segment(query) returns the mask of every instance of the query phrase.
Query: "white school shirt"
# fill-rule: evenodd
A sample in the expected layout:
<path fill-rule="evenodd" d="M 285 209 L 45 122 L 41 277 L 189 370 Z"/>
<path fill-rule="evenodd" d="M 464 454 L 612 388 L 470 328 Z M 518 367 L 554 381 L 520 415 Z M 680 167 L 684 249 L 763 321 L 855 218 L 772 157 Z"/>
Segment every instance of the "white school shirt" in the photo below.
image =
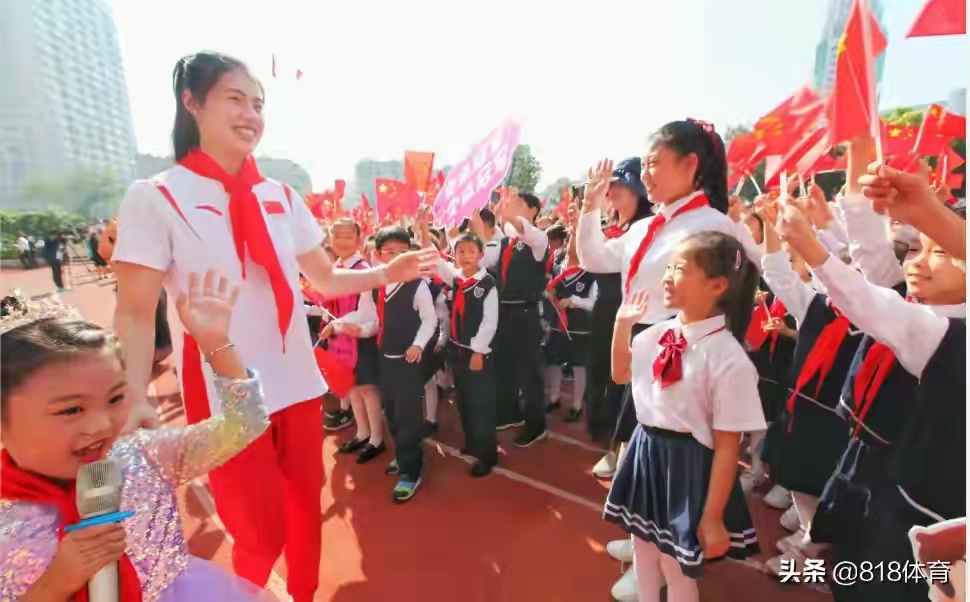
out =
<path fill-rule="evenodd" d="M 632 391 L 638 421 L 644 425 L 690 434 L 704 446 L 714 449 L 714 430 L 739 433 L 764 430 L 766 426 L 758 390 L 758 373 L 743 347 L 726 328 L 725 316 L 716 316 L 706 320 L 686 325 L 677 318 L 656 324 L 636 336 L 631 343 Z M 671 328 L 682 333 L 688 344 L 682 356 L 682 379 L 662 389 L 659 382 L 654 382 L 653 364 L 662 348 L 659 344 L 662 335 Z"/>
<path fill-rule="evenodd" d="M 876 213 L 872 208 L 871 201 L 861 194 L 852 194 L 838 199 L 848 241 L 848 249 L 851 260 L 861 271 L 866 280 L 877 286 L 892 287 L 904 281 L 905 275 L 889 239 L 889 218 Z M 837 252 L 829 249 L 832 254 L 838 256 Z"/>
<path fill-rule="evenodd" d="M 671 318 L 676 311 L 663 307 L 663 276 L 674 253 L 682 241 L 690 235 L 704 231 L 719 231 L 734 237 L 742 243 L 748 257 L 759 266 L 762 252 L 745 227 L 735 223 L 729 217 L 710 207 L 703 207 L 678 215 L 673 221 L 668 218 L 702 192 L 698 191 L 672 204 L 655 206 L 656 211 L 668 219 L 655 237 L 640 265 L 630 288 L 633 292 L 644 291 L 648 292 L 648 311 L 640 323 L 653 324 Z M 577 228 L 577 249 L 582 269 L 594 273 L 620 273 L 624 292 L 632 258 L 645 236 L 653 216 L 642 219 L 632 224 L 626 232 L 618 238 L 607 239 L 601 230 L 601 210 L 594 210 L 581 216 Z"/>
<path fill-rule="evenodd" d="M 508 237 L 517 237 L 530 248 L 536 261 L 542 261 L 548 247 L 548 237 L 545 232 L 534 225 L 524 218 L 520 217 L 520 223 L 524 228 L 520 235 L 511 224 L 507 224 L 508 228 L 497 229 L 492 239 L 495 245 L 486 245 L 480 266 L 487 269 L 494 268 L 500 260 L 501 239 Z M 502 235 L 502 230 L 505 230 L 506 235 Z"/>
<path fill-rule="evenodd" d="M 498 319 L 498 297 L 497 286 L 493 286 L 486 296 L 483 302 L 483 314 L 477 333 L 469 341 L 468 348 L 477 353 L 485 355 L 491 352 L 490 346 L 497 329 Z M 465 279 L 460 269 L 453 265 L 439 258 L 436 269 L 437 276 L 445 282 L 452 283 L 456 278 Z M 489 273 L 483 267 L 470 278 L 479 281 Z M 454 290 L 452 294 L 463 294 Z"/>
<path fill-rule="evenodd" d="M 893 289 L 875 286 L 867 282 L 863 276 L 831 255 L 823 264 L 812 271 L 826 286 L 832 303 L 859 329 L 890 348 L 904 369 L 920 379 L 927 364 L 939 346 L 949 326 L 948 318 L 965 317 L 966 313 L 965 304 L 950 306 L 930 306 L 907 302 Z"/>
<path fill-rule="evenodd" d="M 422 279 L 414 295 L 413 309 L 419 314 L 421 323 L 412 345 L 423 349 L 430 340 L 438 324 L 438 317 L 435 308 L 435 304 L 426 281 Z M 372 292 L 361 293 L 357 310 L 348 314 L 334 322 L 336 334 L 342 333 L 342 324 L 353 324 L 359 327 L 361 331 L 358 338 L 368 338 L 376 336 L 380 328 L 380 323 Z M 385 285 L 386 299 L 390 299 L 399 289 L 403 285 L 397 283 Z M 404 356 L 396 356 L 384 355 L 389 358 L 396 358 Z"/>
<path fill-rule="evenodd" d="M 115 261 L 141 265 L 166 273 L 164 287 L 172 300 L 186 287 L 189 273 L 205 274 L 210 269 L 222 269 L 240 290 L 230 326 L 230 336 L 245 365 L 260 374 L 269 411 L 276 412 L 300 402 L 320 397 L 328 390 L 314 358 L 300 290 L 297 257 L 319 247 L 323 240 L 323 233 L 300 196 L 293 191 L 288 202 L 283 184 L 269 178 L 252 188 L 262 207 L 280 264 L 293 292 L 294 308 L 284 342 L 279 330 L 275 300 L 267 272 L 247 257 L 245 281 L 233 241 L 228 212 L 228 195 L 219 181 L 203 177 L 181 166 L 176 166 L 156 177 L 172 195 L 170 202 L 151 180 L 136 181 L 128 191 L 119 209 L 118 236 L 113 257 Z M 183 328 L 173 310 L 169 323 L 181 382 L 182 366 Z M 205 369 L 211 413 L 221 413 L 221 406 L 209 371 Z"/>

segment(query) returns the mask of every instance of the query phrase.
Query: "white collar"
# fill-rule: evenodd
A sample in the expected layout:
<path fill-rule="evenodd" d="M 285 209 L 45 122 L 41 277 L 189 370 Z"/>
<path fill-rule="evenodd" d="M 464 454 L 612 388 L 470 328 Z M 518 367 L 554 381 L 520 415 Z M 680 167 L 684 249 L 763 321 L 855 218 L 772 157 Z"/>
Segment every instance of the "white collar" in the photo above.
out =
<path fill-rule="evenodd" d="M 670 219 L 677 211 L 694 199 L 705 193 L 702 191 L 695 191 L 695 192 L 683 198 L 671 203 L 664 205 L 660 205 L 657 210 L 657 213 L 666 219 Z"/>
<path fill-rule="evenodd" d="M 676 326 L 681 332 L 689 345 L 694 345 L 704 338 L 714 333 L 720 329 L 726 328 L 726 320 L 724 315 L 717 315 L 701 321 L 688 324 L 684 324 L 681 320 L 679 312 L 677 316 L 673 321 Z"/>
<path fill-rule="evenodd" d="M 471 278 L 472 280 L 479 281 L 487 275 L 487 270 L 481 267 Z M 459 272 L 458 278 L 461 280 L 468 280 L 468 278 L 465 278 L 460 268 L 458 268 L 458 274 Z"/>
<path fill-rule="evenodd" d="M 355 252 L 354 254 L 345 260 L 338 258 L 336 263 L 336 267 L 340 268 L 344 268 L 351 267 L 361 260 L 361 256 L 359 252 Z"/>

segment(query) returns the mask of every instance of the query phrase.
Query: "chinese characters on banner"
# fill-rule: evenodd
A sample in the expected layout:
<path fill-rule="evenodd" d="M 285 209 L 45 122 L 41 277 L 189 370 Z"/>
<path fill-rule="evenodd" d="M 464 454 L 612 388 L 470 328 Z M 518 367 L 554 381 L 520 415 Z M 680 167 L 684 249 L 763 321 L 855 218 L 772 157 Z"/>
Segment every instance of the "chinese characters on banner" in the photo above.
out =
<path fill-rule="evenodd" d="M 459 225 L 463 219 L 470 216 L 473 211 L 481 209 L 489 200 L 491 192 L 502 182 L 511 166 L 512 158 L 520 137 L 520 127 L 509 120 L 494 131 L 482 142 L 476 146 L 468 157 L 456 165 L 448 175 L 433 205 L 434 222 L 440 226 L 450 227 Z"/>

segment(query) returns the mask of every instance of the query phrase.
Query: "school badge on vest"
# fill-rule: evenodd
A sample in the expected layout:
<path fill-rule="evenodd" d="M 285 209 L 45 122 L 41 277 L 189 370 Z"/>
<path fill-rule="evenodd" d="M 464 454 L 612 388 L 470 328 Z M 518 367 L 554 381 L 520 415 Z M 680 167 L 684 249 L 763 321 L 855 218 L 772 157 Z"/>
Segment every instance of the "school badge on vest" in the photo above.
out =
<path fill-rule="evenodd" d="M 480 299 L 483 297 L 484 293 L 484 289 L 481 287 L 476 286 L 473 290 L 473 294 L 476 299 Z"/>
<path fill-rule="evenodd" d="M 576 290 L 578 293 L 582 293 L 585 287 L 584 283 L 581 282 L 576 284 Z"/>
<path fill-rule="evenodd" d="M 515 246 L 516 250 L 520 251 L 524 249 L 526 244 L 522 241 L 517 241 Z"/>

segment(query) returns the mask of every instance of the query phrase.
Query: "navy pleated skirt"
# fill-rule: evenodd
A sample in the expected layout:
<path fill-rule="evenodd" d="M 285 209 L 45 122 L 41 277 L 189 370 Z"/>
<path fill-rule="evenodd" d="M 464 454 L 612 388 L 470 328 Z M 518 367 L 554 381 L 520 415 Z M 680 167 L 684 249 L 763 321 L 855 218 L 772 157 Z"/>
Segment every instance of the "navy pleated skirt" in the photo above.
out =
<path fill-rule="evenodd" d="M 356 386 L 372 385 L 376 386 L 379 385 L 379 363 L 380 357 L 375 336 L 368 338 L 361 338 L 357 339 L 358 347 L 357 359 L 355 367 L 355 382 Z"/>
<path fill-rule="evenodd" d="M 604 510 L 604 519 L 615 524 L 636 537 L 655 544 L 664 553 L 674 557 L 678 561 L 685 576 L 697 579 L 703 572 L 704 554 L 697 535 L 707 495 L 714 452 L 697 441 L 691 435 L 638 425 L 632 436 L 627 450 L 614 478 Z M 724 510 L 724 522 L 731 539 L 727 557 L 742 559 L 760 553 L 757 537 L 740 485 L 737 480 Z"/>

